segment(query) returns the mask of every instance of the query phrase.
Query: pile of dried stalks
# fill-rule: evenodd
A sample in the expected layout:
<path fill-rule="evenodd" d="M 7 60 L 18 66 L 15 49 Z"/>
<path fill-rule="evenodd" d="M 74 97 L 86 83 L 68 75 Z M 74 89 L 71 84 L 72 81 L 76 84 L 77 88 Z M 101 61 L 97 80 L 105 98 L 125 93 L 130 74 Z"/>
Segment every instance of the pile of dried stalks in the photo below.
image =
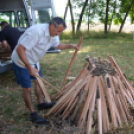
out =
<path fill-rule="evenodd" d="M 124 122 L 127 124 L 128 122 L 132 122 L 132 117 L 131 117 L 128 105 L 129 103 L 133 108 L 134 106 L 134 89 L 130 83 L 126 78 L 124 74 L 119 67 L 113 58 L 114 57 L 108 56 L 109 60 L 104 60 L 103 62 L 100 58 L 96 59 L 95 57 L 92 61 L 89 56 L 85 59 L 88 61 L 80 72 L 76 78 L 62 88 L 61 92 L 57 93 L 53 98 L 57 101 L 56 105 L 52 108 L 48 112 L 45 116 L 56 115 L 61 115 L 62 113 L 62 120 L 64 120 L 68 118 L 69 117 L 73 123 L 75 123 L 78 128 L 85 128 L 85 132 L 86 134 L 90 134 L 92 132 L 92 128 L 96 125 L 96 130 L 94 130 L 100 134 L 105 133 L 106 133 L 113 128 L 121 127 Z"/>

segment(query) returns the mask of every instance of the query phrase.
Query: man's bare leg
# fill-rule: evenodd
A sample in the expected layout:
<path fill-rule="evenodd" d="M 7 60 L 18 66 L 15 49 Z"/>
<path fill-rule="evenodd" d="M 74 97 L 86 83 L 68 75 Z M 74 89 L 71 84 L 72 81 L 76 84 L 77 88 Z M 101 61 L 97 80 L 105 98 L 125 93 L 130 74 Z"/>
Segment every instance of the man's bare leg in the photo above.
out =
<path fill-rule="evenodd" d="M 23 88 L 23 97 L 26 107 L 29 109 L 32 114 L 34 111 L 32 104 L 31 98 L 31 94 L 30 91 L 31 93 L 31 88 Z"/>
<path fill-rule="evenodd" d="M 38 124 L 45 124 L 46 122 L 46 120 L 38 115 L 34 110 L 32 106 L 31 95 L 30 90 L 31 92 L 31 88 L 23 88 L 23 95 L 24 101 L 27 107 L 30 111 L 31 112 L 30 117 L 30 121 L 34 122 Z"/>
<path fill-rule="evenodd" d="M 51 108 L 54 104 L 55 106 L 55 102 L 49 102 L 51 103 L 45 102 L 43 100 L 42 92 L 43 94 L 42 90 L 41 90 L 37 80 L 33 81 L 35 82 L 35 92 L 37 96 L 38 106 L 37 105 L 38 109 L 38 110 L 42 110 L 44 109 Z"/>
<path fill-rule="evenodd" d="M 34 80 L 35 88 L 35 93 L 37 97 L 37 100 L 38 104 L 44 103 L 43 102 L 42 91 L 41 90 L 37 80 Z"/>

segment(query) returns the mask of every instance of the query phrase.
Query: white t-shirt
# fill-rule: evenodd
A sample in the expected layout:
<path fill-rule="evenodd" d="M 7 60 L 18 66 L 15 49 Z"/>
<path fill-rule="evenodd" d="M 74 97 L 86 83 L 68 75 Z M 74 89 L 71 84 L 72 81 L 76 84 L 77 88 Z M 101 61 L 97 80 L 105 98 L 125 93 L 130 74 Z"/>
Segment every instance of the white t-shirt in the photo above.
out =
<path fill-rule="evenodd" d="M 47 51 L 51 46 L 55 47 L 59 45 L 60 41 L 59 42 L 59 37 L 57 36 L 51 37 L 49 31 L 49 24 L 40 24 L 32 26 L 25 31 L 20 38 L 17 45 L 14 50 L 11 57 L 13 62 L 19 66 L 22 67 L 18 62 L 20 60 L 22 62 L 20 59 L 16 50 L 17 46 L 20 44 L 24 46 L 26 50 L 25 49 L 26 56 L 28 60 L 28 61 L 31 65 L 33 64 L 37 64 L 40 58 L 41 58 L 45 55 Z"/>

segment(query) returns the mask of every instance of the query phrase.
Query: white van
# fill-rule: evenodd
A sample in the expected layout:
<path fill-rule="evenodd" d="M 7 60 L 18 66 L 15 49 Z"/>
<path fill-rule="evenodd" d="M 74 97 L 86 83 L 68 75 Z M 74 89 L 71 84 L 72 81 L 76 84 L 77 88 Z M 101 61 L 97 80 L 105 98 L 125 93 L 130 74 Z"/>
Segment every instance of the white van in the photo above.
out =
<path fill-rule="evenodd" d="M 28 3 L 29 1 L 23 0 L 0 0 L 0 22 L 3 21 L 7 21 L 11 26 L 16 28 L 23 33 L 26 29 L 32 25 L 36 24 L 45 23 L 49 23 L 50 19 L 54 17 L 55 17 L 55 12 L 53 0 L 30 0 L 30 3 L 31 6 L 29 8 Z M 12 68 L 11 60 L 2 58 L 6 55 L 10 55 L 10 53 L 8 53 L 2 52 L 4 51 L 0 49 L 0 73 L 2 73 L 6 71 L 11 70 Z M 51 50 L 47 52 L 51 52 L 52 48 Z M 60 52 L 60 49 L 59 51 L 56 52 Z"/>

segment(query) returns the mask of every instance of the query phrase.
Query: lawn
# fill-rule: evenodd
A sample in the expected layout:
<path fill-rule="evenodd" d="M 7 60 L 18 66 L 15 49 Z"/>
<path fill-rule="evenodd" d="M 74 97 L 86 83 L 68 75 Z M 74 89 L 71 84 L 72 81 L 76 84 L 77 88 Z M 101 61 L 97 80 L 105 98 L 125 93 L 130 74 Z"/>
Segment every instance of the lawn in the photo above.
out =
<path fill-rule="evenodd" d="M 48 134 L 69 134 L 70 132 L 67 127 L 64 127 L 64 123 L 58 120 L 54 121 L 52 119 L 48 119 L 48 124 L 44 126 L 35 127 L 35 125 L 29 121 L 29 111 L 25 107 L 22 97 L 22 92 L 21 87 L 16 84 L 14 75 L 13 71 L 9 71 L 0 75 L 0 134 Z M 114 58 L 122 70 L 126 75 L 128 80 L 134 83 L 134 68 L 133 70 L 134 64 L 134 43 L 131 37 L 127 38 L 116 36 L 112 38 L 86 38 L 83 40 L 81 49 L 77 55 L 76 59 L 71 70 L 70 76 L 76 77 L 79 72 L 82 68 L 85 62 L 85 57 L 88 55 L 93 58 L 94 57 L 101 57 L 102 59 L 106 59 L 108 54 L 114 57 Z M 64 77 L 69 65 L 71 59 L 74 52 L 74 50 L 64 50 L 60 52 L 62 53 L 48 54 L 40 60 L 43 75 L 44 79 L 49 82 L 57 88 L 60 89 Z M 123 129 L 119 129 L 114 132 L 109 132 L 109 134 L 118 133 L 123 134 L 131 134 L 134 130 L 134 125 L 132 124 L 127 127 L 124 125 Z M 78 39 L 62 39 L 61 42 L 64 43 L 68 43 L 77 44 Z M 32 100 L 36 110 L 36 98 L 32 89 Z M 48 91 L 51 96 L 56 92 L 51 89 L 46 85 Z M 52 126 L 57 124 L 57 129 Z M 76 130 L 77 132 L 77 128 L 72 128 L 72 129 Z M 42 112 L 38 113 L 43 116 Z"/>

